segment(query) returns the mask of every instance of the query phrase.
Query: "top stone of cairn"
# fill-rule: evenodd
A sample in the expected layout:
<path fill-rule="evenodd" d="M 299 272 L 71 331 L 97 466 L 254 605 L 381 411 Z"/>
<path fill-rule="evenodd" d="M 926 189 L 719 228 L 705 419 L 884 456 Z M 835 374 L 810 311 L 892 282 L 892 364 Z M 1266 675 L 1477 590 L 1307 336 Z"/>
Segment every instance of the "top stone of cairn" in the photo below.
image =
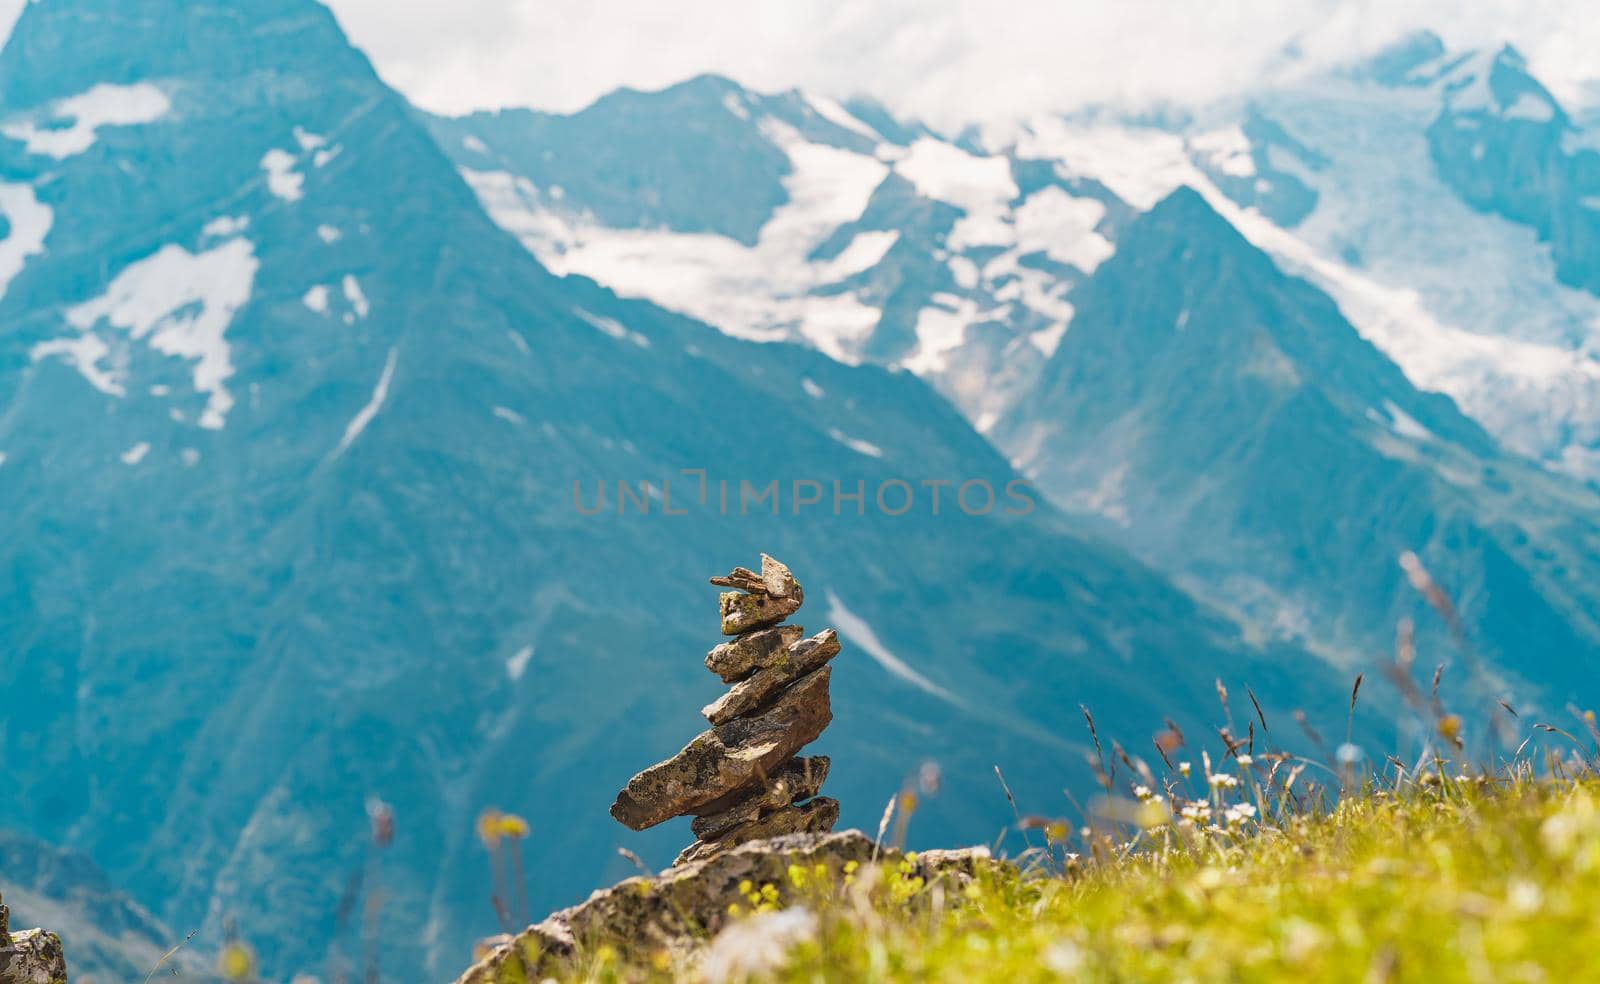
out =
<path fill-rule="evenodd" d="M 776 625 L 798 610 L 803 602 L 803 589 L 786 566 L 768 555 L 762 553 L 760 574 L 746 568 L 736 567 L 730 574 L 711 578 L 712 585 L 736 589 L 720 594 L 721 630 L 724 635 L 733 636 Z"/>

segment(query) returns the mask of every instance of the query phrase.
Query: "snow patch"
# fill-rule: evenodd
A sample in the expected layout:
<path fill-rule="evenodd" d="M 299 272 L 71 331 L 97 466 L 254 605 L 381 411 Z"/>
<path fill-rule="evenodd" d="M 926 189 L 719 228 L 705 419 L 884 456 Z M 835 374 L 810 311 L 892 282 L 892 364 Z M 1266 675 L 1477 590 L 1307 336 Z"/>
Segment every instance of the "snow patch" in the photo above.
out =
<path fill-rule="evenodd" d="M 139 442 L 126 450 L 120 456 L 120 460 L 125 464 L 131 466 L 136 465 L 143 460 L 151 449 L 151 445 L 147 442 Z"/>
<path fill-rule="evenodd" d="M 1055 118 L 1045 118 L 1032 122 L 1020 136 L 1014 150 L 1019 157 L 1057 160 L 1059 172 L 1068 177 L 1094 177 L 1120 198 L 1139 210 L 1147 210 L 1178 186 L 1196 181 L 1200 174 L 1188 157 L 1181 136 L 1145 127 L 1077 123 Z"/>
<path fill-rule="evenodd" d="M 330 291 L 327 286 L 318 284 L 314 286 L 307 291 L 302 299 L 303 305 L 314 313 L 326 315 L 330 306 Z"/>
<path fill-rule="evenodd" d="M 166 115 L 171 107 L 170 101 L 163 91 L 148 82 L 132 85 L 100 84 L 81 94 L 53 103 L 44 118 L 7 124 L 0 131 L 7 136 L 24 142 L 29 153 L 63 159 L 83 153 L 93 146 L 100 127 L 141 125 L 157 121 Z M 70 121 L 70 126 L 50 125 Z"/>
<path fill-rule="evenodd" d="M 505 661 L 509 679 L 514 682 L 520 679 L 524 674 L 535 651 L 533 645 L 525 645 Z"/>
<path fill-rule="evenodd" d="M 858 233 L 846 248 L 819 270 L 819 279 L 829 282 L 835 282 L 847 279 L 872 268 L 882 261 L 889 251 L 899 239 L 900 233 L 895 230 L 882 231 L 877 230 Z"/>
<path fill-rule="evenodd" d="M 649 339 L 641 334 L 630 330 L 614 319 L 593 314 L 582 309 L 575 309 L 575 313 L 584 321 L 603 333 L 620 341 L 628 341 L 641 348 L 650 348 Z"/>
<path fill-rule="evenodd" d="M 308 131 L 299 126 L 294 126 L 293 131 L 294 138 L 303 152 L 310 152 L 322 147 L 326 144 L 326 139 L 319 135 Z"/>
<path fill-rule="evenodd" d="M 1096 199 L 1075 197 L 1058 187 L 1050 186 L 1032 194 L 1016 209 L 1013 219 L 1016 232 L 1016 243 L 1021 255 L 1042 251 L 1054 260 L 1071 265 L 1086 273 L 1091 273 L 1114 252 L 1114 245 L 1095 230 L 1106 214 L 1105 205 Z"/>
<path fill-rule="evenodd" d="M 1028 338 L 1029 342 L 1047 359 L 1053 357 L 1069 326 L 1070 319 L 1056 322 L 1043 329 L 1031 333 Z"/>
<path fill-rule="evenodd" d="M 761 131 L 790 157 L 793 170 L 784 180 L 790 201 L 775 211 L 752 247 L 716 234 L 605 228 L 587 216 L 572 214 L 524 178 L 502 172 L 462 171 L 495 222 L 514 234 L 554 273 L 589 275 L 622 295 L 646 298 L 709 323 L 734 336 L 760 341 L 803 338 L 839 361 L 852 362 L 879 319 L 880 311 L 851 295 L 813 296 L 813 290 L 861 272 L 894 246 L 893 232 L 864 232 L 832 261 L 812 261 L 807 258 L 834 230 L 858 219 L 889 169 L 877 158 L 806 141 L 794 128 L 777 120 L 763 119 Z"/>
<path fill-rule="evenodd" d="M 503 406 L 494 406 L 492 410 L 493 415 L 500 419 L 519 425 L 524 423 L 525 419 L 522 415 L 511 409 Z"/>
<path fill-rule="evenodd" d="M 152 255 L 123 269 L 101 296 L 66 310 L 66 321 L 81 334 L 77 338 L 57 339 L 33 347 L 34 360 L 50 355 L 65 355 L 95 387 L 119 397 L 124 392 L 116 371 L 101 370 L 99 363 L 110 351 L 110 345 L 93 330 L 102 324 L 125 331 L 131 341 L 144 341 L 154 352 L 193 361 L 192 381 L 195 391 L 209 396 L 199 424 L 208 429 L 221 429 L 234 400 L 224 384 L 234 371 L 225 334 L 236 312 L 250 300 L 259 265 L 251 241 L 235 238 L 211 250 L 194 254 L 177 245 L 167 245 Z"/>
<path fill-rule="evenodd" d="M 380 411 L 387 397 L 397 359 L 397 349 L 390 348 L 384 367 L 370 399 L 347 425 L 341 440 L 329 459 L 330 461 L 342 455 L 363 432 Z"/>
<path fill-rule="evenodd" d="M 821 399 L 825 396 L 825 392 L 823 388 L 809 378 L 802 378 L 801 382 L 802 388 L 807 395 L 814 399 Z"/>
<path fill-rule="evenodd" d="M 980 280 L 979 269 L 975 261 L 967 257 L 958 255 L 950 257 L 947 265 L 953 278 L 958 286 L 964 290 L 970 290 L 977 287 Z"/>
<path fill-rule="evenodd" d="M 365 319 L 370 313 L 371 306 L 357 278 L 353 275 L 346 275 L 342 282 L 342 289 L 345 299 L 351 306 L 356 316 L 361 319 Z"/>
<path fill-rule="evenodd" d="M 109 370 L 102 368 L 100 363 L 110 352 L 109 345 L 96 335 L 88 334 L 80 336 L 54 339 L 36 344 L 30 351 L 30 360 L 36 363 L 52 356 L 59 357 L 73 367 L 97 390 L 108 395 L 119 397 L 125 395 L 125 390 Z"/>
<path fill-rule="evenodd" d="M 318 226 L 317 233 L 319 238 L 326 244 L 330 245 L 336 243 L 342 236 L 341 230 L 331 225 L 324 224 Z"/>
<path fill-rule="evenodd" d="M 967 328 L 976 317 L 977 304 L 969 300 L 957 300 L 954 311 L 938 305 L 930 305 L 920 310 L 915 328 L 918 344 L 916 350 L 903 363 L 904 368 L 919 375 L 943 371 L 947 368 L 949 353 L 961 346 L 964 341 Z"/>
<path fill-rule="evenodd" d="M 913 143 L 904 157 L 895 163 L 895 171 L 912 183 L 921 196 L 957 206 L 971 215 L 1014 199 L 1019 193 L 1011 174 L 1010 163 L 1004 156 L 980 157 L 933 138 L 923 137 Z"/>
<path fill-rule="evenodd" d="M 275 148 L 266 153 L 261 160 L 260 166 L 266 176 L 268 190 L 275 196 L 287 202 L 295 202 L 303 198 L 304 175 L 295 170 L 297 162 L 295 156 L 281 149 Z"/>
<path fill-rule="evenodd" d="M 9 226 L 9 231 L 5 238 L 0 240 L 0 298 L 4 297 L 10 284 L 21 271 L 30 257 L 44 254 L 45 241 L 53 225 L 54 215 L 51 209 L 40 202 L 33 187 L 28 184 L 0 182 L 0 214 Z"/>
<path fill-rule="evenodd" d="M 1502 117 L 1508 119 L 1515 119 L 1541 123 L 1548 123 L 1555 118 L 1555 108 L 1548 100 L 1530 92 L 1524 92 L 1519 94 L 1512 104 L 1504 110 Z"/>
<path fill-rule="evenodd" d="M 203 239 L 223 239 L 232 238 L 241 234 L 248 229 L 250 222 L 249 216 L 245 215 L 238 216 L 223 216 L 212 220 L 203 227 L 201 234 Z"/>
<path fill-rule="evenodd" d="M 876 144 L 884 142 L 882 135 L 852 114 L 835 100 L 823 96 L 807 95 L 804 97 L 808 105 L 820 116 L 834 124 L 871 140 Z"/>
<path fill-rule="evenodd" d="M 1434 436 L 1430 430 L 1391 401 L 1386 399 L 1383 403 L 1383 410 L 1387 415 L 1387 422 L 1396 434 L 1419 441 L 1431 440 Z"/>
<path fill-rule="evenodd" d="M 930 694 L 960 707 L 962 703 L 947 690 L 935 684 L 890 651 L 879 639 L 871 626 L 847 607 L 835 592 L 827 590 L 828 610 L 823 620 L 834 625 L 840 635 L 864 652 L 884 669 L 898 678 Z"/>
<path fill-rule="evenodd" d="M 867 441 L 851 437 L 837 429 L 831 429 L 827 432 L 832 439 L 856 452 L 869 457 L 882 458 L 884 453 L 880 447 Z"/>
<path fill-rule="evenodd" d="M 464 148 L 475 153 L 487 155 L 489 152 L 489 148 L 482 140 L 475 136 L 468 136 L 463 139 L 462 143 Z"/>

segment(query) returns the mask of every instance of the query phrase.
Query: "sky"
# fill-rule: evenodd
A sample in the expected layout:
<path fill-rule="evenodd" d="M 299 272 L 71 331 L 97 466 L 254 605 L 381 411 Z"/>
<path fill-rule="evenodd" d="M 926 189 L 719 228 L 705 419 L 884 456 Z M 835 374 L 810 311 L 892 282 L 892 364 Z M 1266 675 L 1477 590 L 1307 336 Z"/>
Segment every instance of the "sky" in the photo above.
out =
<path fill-rule="evenodd" d="M 949 128 L 1107 103 L 1127 108 L 1200 103 L 1239 93 L 1266 78 L 1302 72 L 1368 53 L 1406 32 L 1429 27 L 1457 47 L 1516 43 L 1537 73 L 1569 107 L 1600 101 L 1600 17 L 1579 0 L 1068 0 L 566 0 L 329 0 L 342 24 L 390 83 L 424 108 L 445 113 L 512 106 L 574 111 L 615 87 L 659 88 L 703 72 L 718 72 L 764 92 L 799 86 L 828 96 L 872 95 L 900 112 Z M 25 0 L 0 0 L 0 33 L 5 33 Z"/>

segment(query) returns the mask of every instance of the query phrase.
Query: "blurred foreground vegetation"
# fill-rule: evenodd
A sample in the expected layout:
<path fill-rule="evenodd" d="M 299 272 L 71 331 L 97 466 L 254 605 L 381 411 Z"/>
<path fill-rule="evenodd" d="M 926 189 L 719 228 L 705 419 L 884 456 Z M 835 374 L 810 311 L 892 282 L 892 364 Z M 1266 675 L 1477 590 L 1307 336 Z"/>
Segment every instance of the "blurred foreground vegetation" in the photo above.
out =
<path fill-rule="evenodd" d="M 640 953 L 609 945 L 586 949 L 564 974 L 570 980 L 991 981 L 1079 980 L 1098 981 L 1552 981 L 1594 979 L 1593 955 L 1600 951 L 1600 780 L 1563 771 L 1537 778 L 1527 762 L 1493 775 L 1452 774 L 1447 765 L 1382 783 L 1369 779 L 1322 807 L 1298 800 L 1270 775 L 1284 762 L 1245 754 L 1228 759 L 1226 766 L 1189 768 L 1158 792 L 1139 784 L 1115 807 L 1120 819 L 1102 828 L 1064 829 L 1059 822 L 1020 818 L 1032 842 L 1015 867 L 994 867 L 966 886 L 923 885 L 892 865 L 831 877 L 792 868 L 787 884 L 748 886 L 749 910 L 705 948 L 692 954 Z"/>

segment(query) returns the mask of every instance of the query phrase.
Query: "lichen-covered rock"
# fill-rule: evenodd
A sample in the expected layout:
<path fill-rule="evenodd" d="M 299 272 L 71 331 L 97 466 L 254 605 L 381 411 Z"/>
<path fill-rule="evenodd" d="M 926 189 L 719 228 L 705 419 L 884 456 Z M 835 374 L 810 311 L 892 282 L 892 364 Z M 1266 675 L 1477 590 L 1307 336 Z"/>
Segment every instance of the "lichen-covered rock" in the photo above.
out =
<path fill-rule="evenodd" d="M 6 934 L 7 938 L 0 941 L 0 984 L 67 984 L 68 978 L 65 957 L 61 942 L 55 934 L 35 929 Z"/>
<path fill-rule="evenodd" d="M 678 815 L 692 814 L 705 805 L 775 773 L 780 765 L 821 733 L 832 720 L 828 686 L 831 668 L 825 666 L 788 687 L 770 707 L 754 716 L 737 719 L 703 732 L 676 755 L 635 775 L 619 794 L 610 811 L 612 816 L 631 829 L 642 830 Z"/>
<path fill-rule="evenodd" d="M 60 939 L 54 934 L 37 929 L 11 932 L 8 907 L 0 899 L 0 984 L 66 984 L 68 979 L 64 952 Z"/>
<path fill-rule="evenodd" d="M 799 609 L 803 602 L 803 590 L 786 565 L 763 553 L 760 575 L 743 568 L 736 568 L 728 576 L 711 578 L 713 584 L 739 589 L 720 595 L 723 634 L 734 635 L 776 624 Z"/>
<path fill-rule="evenodd" d="M 612 945 L 630 953 L 682 952 L 717 934 L 731 918 L 729 906 L 747 904 L 739 883 L 787 885 L 789 866 L 798 865 L 809 870 L 823 864 L 837 880 L 847 863 L 899 866 L 905 856 L 891 849 L 875 850 L 872 840 L 858 830 L 827 834 L 797 834 L 754 841 L 710 857 L 672 868 L 657 877 L 635 877 L 592 894 L 586 902 L 556 913 L 510 940 L 471 967 L 456 984 L 524 984 L 560 972 L 559 961 L 575 953 L 580 940 L 586 946 Z M 987 851 L 981 848 L 968 851 L 926 852 L 917 858 L 913 870 L 929 884 L 944 878 L 958 888 Z"/>
<path fill-rule="evenodd" d="M 766 781 L 748 789 L 735 792 L 724 799 L 733 800 L 732 805 L 713 803 L 701 808 L 703 812 L 691 822 L 691 831 L 701 840 L 715 839 L 732 828 L 751 822 L 772 811 L 817 795 L 827 776 L 831 764 L 828 756 L 812 756 L 791 759 Z"/>
<path fill-rule="evenodd" d="M 674 864 L 679 865 L 706 858 L 755 840 L 799 833 L 829 833 L 838 820 L 840 809 L 838 801 L 825 797 L 818 797 L 802 804 L 785 806 L 729 831 L 714 840 L 698 840 L 680 853 Z"/>
<path fill-rule="evenodd" d="M 814 637 L 797 642 L 776 653 L 770 663 L 735 685 L 716 701 L 703 708 L 702 713 L 712 724 L 719 725 L 757 711 L 776 697 L 786 685 L 823 666 L 840 652 L 840 644 L 834 629 L 828 629 Z"/>
<path fill-rule="evenodd" d="M 797 584 L 795 594 L 783 597 L 766 594 L 750 594 L 739 592 L 724 592 L 720 595 L 721 629 L 724 635 L 735 636 L 753 630 L 775 625 L 801 608 L 801 596 Z"/>
<path fill-rule="evenodd" d="M 705 666 L 725 683 L 735 683 L 782 657 L 788 647 L 800 641 L 805 631 L 798 625 L 781 625 L 748 633 L 713 648 L 705 657 Z"/>

